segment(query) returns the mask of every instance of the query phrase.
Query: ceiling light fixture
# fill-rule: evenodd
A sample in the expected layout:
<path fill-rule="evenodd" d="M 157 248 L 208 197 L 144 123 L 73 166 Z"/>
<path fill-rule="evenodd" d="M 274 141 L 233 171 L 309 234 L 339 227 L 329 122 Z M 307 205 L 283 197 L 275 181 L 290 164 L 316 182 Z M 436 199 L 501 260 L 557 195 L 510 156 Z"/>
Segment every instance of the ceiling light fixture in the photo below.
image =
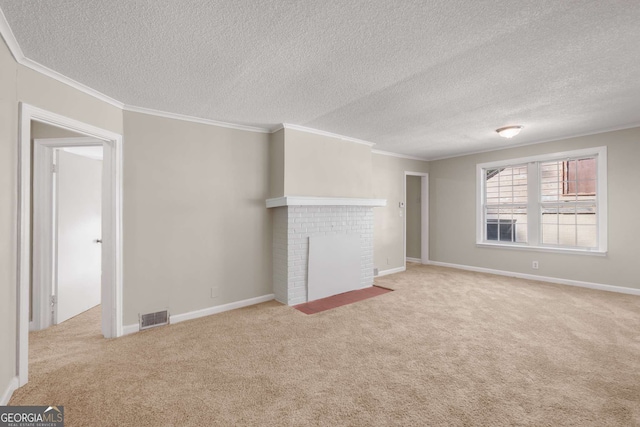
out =
<path fill-rule="evenodd" d="M 496 131 L 500 136 L 505 138 L 509 138 L 509 139 L 519 134 L 520 132 L 523 128 L 524 127 L 519 125 L 517 126 L 509 126 L 500 128 L 496 130 Z"/>

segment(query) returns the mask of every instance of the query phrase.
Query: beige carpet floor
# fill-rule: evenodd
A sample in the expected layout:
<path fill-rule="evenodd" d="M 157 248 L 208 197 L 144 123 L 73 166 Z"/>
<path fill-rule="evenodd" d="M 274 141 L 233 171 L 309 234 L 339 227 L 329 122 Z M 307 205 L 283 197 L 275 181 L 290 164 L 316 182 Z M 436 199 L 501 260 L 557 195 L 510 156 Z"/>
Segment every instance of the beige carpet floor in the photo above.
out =
<path fill-rule="evenodd" d="M 275 301 L 111 340 L 99 336 L 99 311 L 95 309 L 48 330 L 30 334 L 30 383 L 14 393 L 10 405 L 65 405 L 66 426 L 381 426 L 390 425 L 413 426 L 627 426 L 640 425 L 640 297 L 555 285 L 437 267 L 412 265 L 407 272 L 377 279 L 378 285 L 393 288 L 395 292 L 309 316 Z"/>

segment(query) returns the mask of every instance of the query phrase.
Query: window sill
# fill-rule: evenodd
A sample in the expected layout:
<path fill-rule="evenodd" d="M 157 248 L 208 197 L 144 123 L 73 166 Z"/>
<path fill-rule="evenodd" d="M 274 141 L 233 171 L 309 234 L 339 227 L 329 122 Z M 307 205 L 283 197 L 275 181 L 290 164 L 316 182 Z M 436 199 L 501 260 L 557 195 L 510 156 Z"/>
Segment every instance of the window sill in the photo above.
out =
<path fill-rule="evenodd" d="M 480 243 L 476 243 L 476 247 L 493 248 L 498 249 L 519 250 L 539 252 L 559 253 L 577 255 L 600 256 L 602 257 L 607 256 L 607 251 L 569 248 L 561 248 L 542 246 L 535 246 L 516 244 L 499 244 L 482 242 Z"/>

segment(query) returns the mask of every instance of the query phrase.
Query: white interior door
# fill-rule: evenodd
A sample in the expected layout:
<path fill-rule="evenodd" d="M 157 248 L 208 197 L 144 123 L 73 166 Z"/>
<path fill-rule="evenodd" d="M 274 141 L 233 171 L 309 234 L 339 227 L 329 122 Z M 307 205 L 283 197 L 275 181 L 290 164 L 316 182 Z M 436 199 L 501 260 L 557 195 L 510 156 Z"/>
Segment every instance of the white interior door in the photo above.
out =
<path fill-rule="evenodd" d="M 57 210 L 57 275 L 55 323 L 60 323 L 85 311 L 99 304 L 101 300 L 101 225 L 102 161 L 89 158 L 58 149 L 57 154 L 56 200 Z"/>

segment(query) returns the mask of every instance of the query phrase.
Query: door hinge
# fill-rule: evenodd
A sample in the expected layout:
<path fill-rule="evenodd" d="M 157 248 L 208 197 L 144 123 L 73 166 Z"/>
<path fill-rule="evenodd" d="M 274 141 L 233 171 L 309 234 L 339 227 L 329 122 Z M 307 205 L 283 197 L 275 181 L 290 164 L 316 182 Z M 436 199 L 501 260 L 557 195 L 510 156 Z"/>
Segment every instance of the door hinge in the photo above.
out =
<path fill-rule="evenodd" d="M 57 173 L 57 166 L 56 164 L 52 164 L 51 167 L 51 172 L 53 173 Z"/>
<path fill-rule="evenodd" d="M 52 295 L 50 299 L 51 306 L 53 307 L 57 303 L 57 299 L 56 295 Z"/>

